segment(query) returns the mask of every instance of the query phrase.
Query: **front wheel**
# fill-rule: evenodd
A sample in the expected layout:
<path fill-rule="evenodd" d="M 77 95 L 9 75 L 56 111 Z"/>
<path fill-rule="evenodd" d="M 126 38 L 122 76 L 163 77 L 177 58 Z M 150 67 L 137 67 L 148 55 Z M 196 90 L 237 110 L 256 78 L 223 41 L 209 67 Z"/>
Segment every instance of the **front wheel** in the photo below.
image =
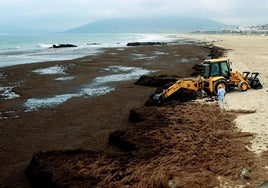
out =
<path fill-rule="evenodd" d="M 240 91 L 246 91 L 248 89 L 248 85 L 245 81 L 241 81 L 238 85 L 239 92 Z"/>

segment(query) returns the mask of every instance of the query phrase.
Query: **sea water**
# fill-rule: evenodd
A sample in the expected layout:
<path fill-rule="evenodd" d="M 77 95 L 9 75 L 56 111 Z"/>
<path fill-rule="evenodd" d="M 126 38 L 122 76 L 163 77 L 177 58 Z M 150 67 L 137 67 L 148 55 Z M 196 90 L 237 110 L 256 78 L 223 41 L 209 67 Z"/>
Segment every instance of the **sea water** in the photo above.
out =
<path fill-rule="evenodd" d="M 102 52 L 102 48 L 113 47 L 118 47 L 119 50 L 123 50 L 129 42 L 169 42 L 180 39 L 175 36 L 166 34 L 75 34 L 77 35 L 56 34 L 50 35 L 35 35 L 31 36 L 23 35 L 19 36 L 11 35 L 0 35 L 0 68 L 14 65 L 47 61 L 62 60 L 72 59 Z M 136 79 L 145 74 L 149 74 L 151 71 L 138 67 L 110 66 L 103 69 L 107 74 L 93 79 L 91 83 L 85 84 L 81 86 L 81 90 L 75 93 L 61 93 L 54 96 L 44 96 L 40 98 L 35 97 L 27 99 L 23 104 L 25 111 L 33 111 L 42 108 L 48 108 L 56 106 L 74 97 L 92 97 L 109 93 L 115 89 L 114 84 L 121 81 Z M 55 66 L 33 70 L 33 73 L 38 74 L 55 74 L 60 76 L 55 80 L 60 81 L 67 81 L 75 78 L 67 74 L 64 66 L 56 65 Z M 21 96 L 13 92 L 13 88 L 17 86 L 15 85 L 2 86 L 0 83 L 0 96 L 5 100 L 12 100 Z M 72 44 L 78 47 L 58 48 L 51 48 L 54 44 Z M 144 57 L 139 54 L 134 54 L 134 58 L 153 58 L 151 57 Z M 5 76 L 3 73 L 1 76 L 1 68 L 0 70 L 0 78 Z M 0 119 L 5 116 L 0 114 Z M 156 55 L 161 52 L 155 51 Z"/>
<path fill-rule="evenodd" d="M 39 62 L 59 60 L 65 60 L 72 59 L 101 52 L 101 48 L 112 47 L 125 47 L 127 43 L 132 42 L 168 42 L 174 40 L 174 37 L 171 37 L 171 35 L 155 34 L 133 34 L 115 33 L 109 34 L 58 34 L 36 35 L 0 35 L 0 67 L 12 66 L 13 65 Z M 51 48 L 54 44 L 72 44 L 78 47 L 58 48 Z"/>

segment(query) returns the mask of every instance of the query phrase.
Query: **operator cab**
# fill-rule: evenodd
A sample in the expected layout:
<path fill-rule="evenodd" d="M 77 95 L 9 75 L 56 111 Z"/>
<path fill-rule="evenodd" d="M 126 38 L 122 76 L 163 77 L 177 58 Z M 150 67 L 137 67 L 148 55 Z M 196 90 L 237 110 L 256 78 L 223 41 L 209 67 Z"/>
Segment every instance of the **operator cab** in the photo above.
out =
<path fill-rule="evenodd" d="M 205 60 L 205 63 L 204 61 L 203 65 L 205 68 L 204 74 L 204 78 L 208 79 L 209 77 L 222 76 L 229 80 L 230 77 L 230 73 L 231 71 L 230 67 L 230 63 L 228 59 L 212 59 L 208 60 Z"/>

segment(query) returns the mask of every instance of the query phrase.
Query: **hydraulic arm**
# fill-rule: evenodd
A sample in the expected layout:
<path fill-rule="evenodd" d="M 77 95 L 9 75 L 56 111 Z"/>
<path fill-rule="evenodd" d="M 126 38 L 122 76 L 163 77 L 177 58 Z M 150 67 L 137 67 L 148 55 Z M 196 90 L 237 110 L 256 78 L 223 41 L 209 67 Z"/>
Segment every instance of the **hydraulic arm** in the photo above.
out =
<path fill-rule="evenodd" d="M 179 80 L 177 81 L 172 85 L 168 88 L 163 90 L 161 93 L 153 95 L 153 97 L 152 99 L 157 103 L 161 103 L 162 100 L 169 97 L 170 96 L 181 89 L 185 89 L 190 91 L 194 91 L 196 92 L 203 88 L 204 88 L 204 83 L 203 81 L 199 79 L 200 80 Z"/>

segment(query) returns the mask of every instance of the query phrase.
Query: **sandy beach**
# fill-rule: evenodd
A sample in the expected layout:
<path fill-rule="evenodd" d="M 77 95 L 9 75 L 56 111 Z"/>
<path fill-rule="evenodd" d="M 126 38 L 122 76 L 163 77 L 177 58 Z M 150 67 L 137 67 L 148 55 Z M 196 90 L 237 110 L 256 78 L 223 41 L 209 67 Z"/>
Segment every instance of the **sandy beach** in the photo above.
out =
<path fill-rule="evenodd" d="M 244 93 L 239 93 L 235 92 L 231 93 L 226 97 L 227 109 L 237 109 L 256 110 L 256 113 L 248 115 L 244 115 L 240 116 L 235 120 L 238 126 L 242 131 L 249 132 L 256 134 L 256 136 L 252 142 L 251 149 L 255 152 L 259 154 L 264 151 L 268 151 L 268 82 L 268 63 L 268 54 L 267 50 L 268 44 L 268 40 L 267 36 L 223 36 L 218 38 L 218 40 L 223 40 L 215 43 L 215 44 L 225 48 L 232 49 L 228 53 L 228 57 L 232 60 L 233 64 L 233 70 L 242 71 L 260 72 L 260 79 L 264 87 L 262 90 L 250 90 Z"/>
<path fill-rule="evenodd" d="M 13 85 L 12 91 L 21 96 L 10 100 L 1 100 L 0 140 L 1 152 L 0 187 L 37 187 L 41 184 L 48 186 L 99 187 L 206 187 L 224 187 L 229 186 L 256 187 L 268 178 L 268 131 L 267 127 L 268 117 L 268 77 L 267 66 L 268 54 L 267 49 L 268 36 L 215 35 L 189 35 L 181 36 L 203 41 L 203 45 L 177 45 L 145 46 L 125 48 L 109 48 L 99 55 L 85 57 L 73 60 L 49 62 L 8 67 L 0 69 L 2 85 Z M 107 78 L 107 71 L 122 73 L 132 67 L 138 67 L 142 70 L 150 70 L 151 75 L 167 75 L 182 78 L 191 76 L 193 65 L 201 62 L 209 55 L 210 49 L 204 43 L 209 43 L 227 49 L 224 55 L 232 61 L 233 71 L 242 71 L 260 72 L 259 78 L 264 88 L 259 90 L 249 90 L 245 92 L 233 91 L 226 95 L 226 111 L 221 112 L 216 103 L 201 103 L 197 102 L 189 103 L 172 102 L 162 107 L 145 107 L 144 103 L 156 88 L 134 84 L 137 79 L 108 83 L 114 90 L 104 95 L 90 96 L 83 96 L 87 86 L 93 86 L 92 81 Z M 62 96 L 63 93 L 73 97 L 61 104 L 47 108 L 41 108 L 36 111 L 36 106 L 27 109 L 26 100 L 53 96 Z M 39 70 L 49 67 L 65 67 L 64 74 L 37 74 Z M 62 82 L 61 77 L 69 77 Z"/>
<path fill-rule="evenodd" d="M 214 41 L 213 43 L 218 46 L 222 47 L 229 50 L 225 56 L 231 60 L 232 64 L 233 71 L 238 71 L 242 73 L 243 71 L 258 72 L 260 73 L 259 77 L 264 88 L 260 90 L 249 90 L 246 92 L 241 93 L 239 92 L 233 92 L 229 93 L 226 97 L 226 102 L 227 110 L 233 109 L 256 110 L 256 113 L 251 114 L 247 115 L 241 115 L 235 119 L 237 125 L 242 131 L 254 133 L 255 137 L 250 148 L 250 149 L 258 154 L 264 151 L 268 151 L 268 80 L 268 51 L 266 50 L 268 46 L 268 37 L 261 35 L 208 35 L 201 35 L 197 36 L 190 36 L 196 38 L 198 38 L 210 41 Z"/>

